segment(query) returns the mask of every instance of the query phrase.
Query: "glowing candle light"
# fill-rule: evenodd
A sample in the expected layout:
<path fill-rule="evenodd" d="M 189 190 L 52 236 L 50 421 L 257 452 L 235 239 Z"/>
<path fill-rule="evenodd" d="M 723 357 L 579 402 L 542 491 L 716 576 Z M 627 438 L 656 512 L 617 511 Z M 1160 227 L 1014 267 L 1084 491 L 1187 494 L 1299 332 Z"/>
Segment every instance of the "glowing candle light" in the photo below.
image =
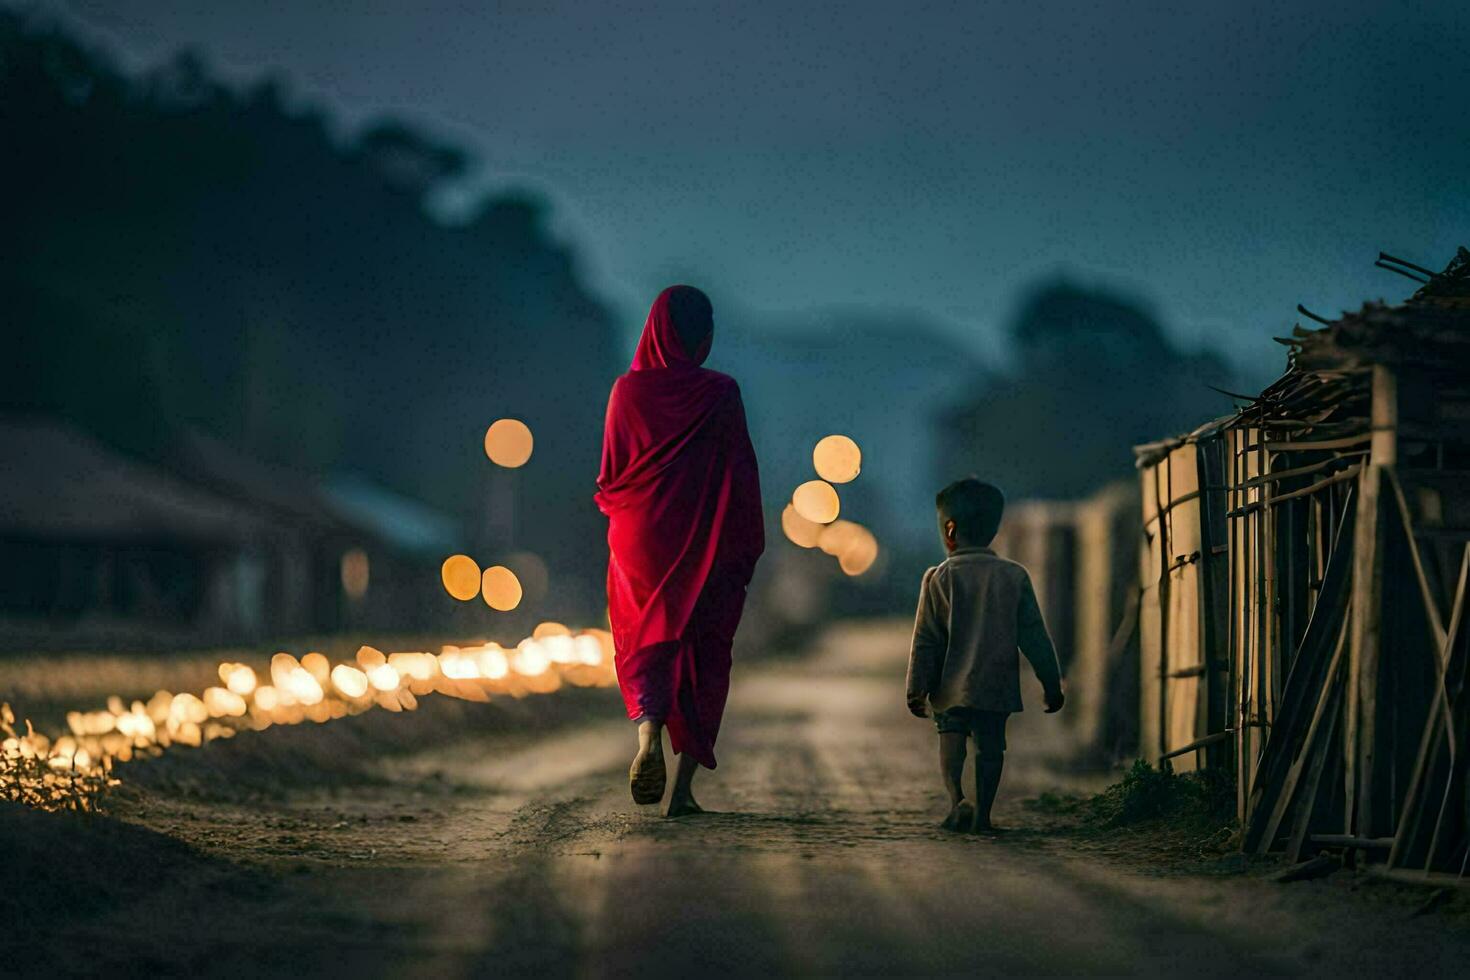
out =
<path fill-rule="evenodd" d="M 588 666 L 598 666 L 603 660 L 602 646 L 598 639 L 594 636 L 585 633 L 575 638 L 574 645 L 578 662 Z"/>
<path fill-rule="evenodd" d="M 117 731 L 131 739 L 150 741 L 156 736 L 155 722 L 144 712 L 130 712 L 117 717 Z"/>
<path fill-rule="evenodd" d="M 474 658 L 458 652 L 445 653 L 440 658 L 440 669 L 444 676 L 452 680 L 464 680 L 478 678 L 480 675 L 479 668 Z"/>
<path fill-rule="evenodd" d="M 371 668 L 387 662 L 386 656 L 379 650 L 373 647 L 365 645 L 358 648 L 355 656 L 359 666 L 365 671 Z"/>
<path fill-rule="evenodd" d="M 512 662 L 512 666 L 516 673 L 529 677 L 534 677 L 543 673 L 549 668 L 550 660 L 546 651 L 539 642 L 532 639 L 526 639 L 519 644 Z"/>
<path fill-rule="evenodd" d="M 226 717 L 239 717 L 244 715 L 247 709 L 245 701 L 240 695 L 221 687 L 209 687 L 204 693 L 203 702 L 210 716 L 215 718 Z"/>
<path fill-rule="evenodd" d="M 161 725 L 166 722 L 172 701 L 172 696 L 167 690 L 160 690 L 154 694 L 145 707 L 145 712 L 155 725 Z"/>
<path fill-rule="evenodd" d="M 301 658 L 301 666 L 309 672 L 316 680 L 324 689 L 329 682 L 331 666 L 327 658 L 318 652 L 310 652 Z"/>
<path fill-rule="evenodd" d="M 272 712 L 280 706 L 281 700 L 279 693 L 276 688 L 270 685 L 264 685 L 256 689 L 253 700 L 255 705 L 264 712 Z"/>
<path fill-rule="evenodd" d="M 436 670 L 436 659 L 427 653 L 411 652 L 400 652 L 388 655 L 387 662 L 402 675 L 420 681 L 426 681 L 432 678 Z"/>
<path fill-rule="evenodd" d="M 301 705 L 308 706 L 317 704 L 324 698 L 324 692 L 320 684 L 311 672 L 307 671 L 304 667 L 297 667 L 288 675 L 285 688 L 291 695 L 294 701 Z"/>
<path fill-rule="evenodd" d="M 208 720 L 209 714 L 208 710 L 201 699 L 192 694 L 187 693 L 174 696 L 169 714 L 170 721 L 198 725 Z"/>
<path fill-rule="evenodd" d="M 400 683 L 400 675 L 390 664 L 384 663 L 367 670 L 367 678 L 374 689 L 383 692 L 395 691 Z"/>
<path fill-rule="evenodd" d="M 538 640 L 551 663 L 566 664 L 577 662 L 577 656 L 574 642 L 569 634 L 555 634 Z"/>
<path fill-rule="evenodd" d="M 272 683 L 278 690 L 289 690 L 288 680 L 292 673 L 301 666 L 294 656 L 285 652 L 278 652 L 271 658 L 270 671 Z"/>
<path fill-rule="evenodd" d="M 479 676 L 491 680 L 500 680 L 509 674 L 509 661 L 503 649 L 497 644 L 488 644 L 479 651 L 475 658 Z"/>
<path fill-rule="evenodd" d="M 339 664 L 331 670 L 330 679 L 333 685 L 340 694 L 350 699 L 361 698 L 367 691 L 369 684 L 367 676 L 364 672 L 346 664 Z"/>
<path fill-rule="evenodd" d="M 229 664 L 229 671 L 221 670 L 222 679 L 227 689 L 243 697 L 251 694 L 257 686 L 257 677 L 255 671 L 249 666 L 242 664 Z"/>
<path fill-rule="evenodd" d="M 582 687 L 616 683 L 611 633 L 601 628 L 574 632 L 561 623 L 545 622 L 509 653 L 497 643 L 483 642 L 464 648 L 445 646 L 440 656 L 424 652 L 401 652 L 388 655 L 368 645 L 357 650 L 357 664 L 332 665 L 321 653 L 309 652 L 299 659 L 284 651 L 272 656 L 268 679 L 246 665 L 228 661 L 216 665 L 221 684 L 206 688 L 198 695 L 158 690 L 147 702 L 108 697 L 106 710 L 65 712 L 67 733 L 54 742 L 27 726 L 23 736 L 13 732 L 14 715 L 0 703 L 0 756 L 5 760 L 34 759 L 59 779 L 110 779 L 113 763 L 168 750 L 172 746 L 196 746 L 242 732 L 310 721 L 321 724 L 375 707 L 394 712 L 416 709 L 419 697 L 434 692 L 477 702 L 489 701 L 492 692 L 508 690 L 515 696 L 550 693 L 568 682 Z M 507 579 L 492 582 L 491 597 L 513 608 L 519 583 L 507 568 Z M 0 765 L 0 790 L 10 790 L 15 777 Z M 510 585 L 508 598 L 495 590 Z"/>

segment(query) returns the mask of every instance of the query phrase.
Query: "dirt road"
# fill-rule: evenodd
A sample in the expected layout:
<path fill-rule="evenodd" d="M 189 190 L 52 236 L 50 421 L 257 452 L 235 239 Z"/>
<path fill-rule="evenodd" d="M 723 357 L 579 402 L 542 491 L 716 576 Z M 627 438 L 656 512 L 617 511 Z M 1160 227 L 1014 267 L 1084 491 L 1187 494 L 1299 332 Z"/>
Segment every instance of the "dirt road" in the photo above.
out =
<path fill-rule="evenodd" d="M 423 975 L 444 978 L 525 973 L 558 976 L 1179 974 L 1461 975 L 1470 939 L 1437 916 L 1407 917 L 1400 906 L 1378 907 L 1329 882 L 1279 886 L 1258 879 L 1147 875 L 1068 850 L 1019 801 L 1058 783 L 1043 761 L 1055 720 L 1031 711 L 1016 721 L 998 819 L 1019 829 L 1001 840 L 957 837 L 936 828 L 942 813 L 932 726 L 907 717 L 901 703 L 903 636 L 890 628 L 840 634 L 811 658 L 741 670 L 720 746 L 721 769 L 702 775 L 696 789 L 711 815 L 672 822 L 630 804 L 625 773 L 634 738 L 614 710 L 545 738 L 487 738 L 394 761 L 383 784 L 271 806 L 173 808 L 157 800 L 133 819 L 188 841 L 211 861 L 181 889 L 164 890 L 139 908 L 94 916 L 70 929 L 66 941 L 102 951 L 111 968 L 234 974 L 257 971 L 336 976 Z"/>

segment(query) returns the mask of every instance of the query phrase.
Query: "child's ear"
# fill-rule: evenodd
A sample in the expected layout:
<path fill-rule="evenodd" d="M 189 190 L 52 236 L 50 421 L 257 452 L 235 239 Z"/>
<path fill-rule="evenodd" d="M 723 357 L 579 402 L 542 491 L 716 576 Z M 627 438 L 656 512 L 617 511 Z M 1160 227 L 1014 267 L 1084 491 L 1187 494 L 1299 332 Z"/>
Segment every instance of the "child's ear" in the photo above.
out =
<path fill-rule="evenodd" d="M 945 521 L 944 528 L 944 534 L 946 539 L 951 541 L 955 540 L 956 522 L 952 519 Z"/>

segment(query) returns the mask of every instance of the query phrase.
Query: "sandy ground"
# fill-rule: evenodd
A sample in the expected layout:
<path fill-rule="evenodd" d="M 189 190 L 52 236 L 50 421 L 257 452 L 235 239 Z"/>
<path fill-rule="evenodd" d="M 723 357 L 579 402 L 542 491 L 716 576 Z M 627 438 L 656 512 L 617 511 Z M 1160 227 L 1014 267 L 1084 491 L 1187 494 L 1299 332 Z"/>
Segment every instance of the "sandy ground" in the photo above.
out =
<path fill-rule="evenodd" d="M 609 691 L 521 701 L 495 726 L 468 723 L 497 706 L 458 705 L 442 718 L 385 717 L 373 724 L 428 727 L 423 749 L 358 759 L 365 741 L 335 741 L 323 730 L 274 730 L 146 766 L 115 800 L 105 842 L 71 851 L 81 825 L 43 855 L 22 847 L 27 882 L 5 877 L 3 960 L 16 973 L 354 976 L 535 974 L 556 976 L 855 975 L 1251 975 L 1266 974 L 1462 976 L 1470 945 L 1463 917 L 1412 914 L 1414 905 L 1346 875 L 1283 887 L 1253 872 L 1233 876 L 1146 872 L 1076 846 L 1022 803 L 1041 791 L 1079 787 L 1048 763 L 1059 747 L 1057 720 L 1033 710 L 1015 720 L 998 819 L 1017 829 L 1001 839 L 960 838 L 936 828 L 943 811 L 931 724 L 909 718 L 902 706 L 903 627 L 839 631 L 810 656 L 741 669 L 720 744 L 721 769 L 700 775 L 697 794 L 713 814 L 672 822 L 630 803 L 625 776 L 634 738 Z M 82 902 L 85 863 L 113 884 Z M 244 778 L 274 755 L 273 778 Z M 55 830 L 24 816 L 40 842 Z M 291 748 L 316 737 L 312 752 Z"/>

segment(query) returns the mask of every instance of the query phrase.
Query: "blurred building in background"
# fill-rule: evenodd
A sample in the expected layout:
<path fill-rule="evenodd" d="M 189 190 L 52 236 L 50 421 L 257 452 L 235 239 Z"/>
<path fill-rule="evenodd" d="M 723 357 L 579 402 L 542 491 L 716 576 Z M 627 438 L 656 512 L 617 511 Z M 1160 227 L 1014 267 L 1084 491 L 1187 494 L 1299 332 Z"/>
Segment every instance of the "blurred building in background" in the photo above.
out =
<path fill-rule="evenodd" d="M 0 489 L 0 649 L 207 645 L 330 633 L 353 626 L 425 628 L 437 591 L 436 563 L 453 538 L 451 522 L 426 508 L 359 482 L 322 486 L 284 469 L 256 462 L 202 435 L 183 439 L 175 466 L 160 465 L 109 447 L 74 425 L 47 417 L 0 418 L 0 455 L 8 465 Z"/>

